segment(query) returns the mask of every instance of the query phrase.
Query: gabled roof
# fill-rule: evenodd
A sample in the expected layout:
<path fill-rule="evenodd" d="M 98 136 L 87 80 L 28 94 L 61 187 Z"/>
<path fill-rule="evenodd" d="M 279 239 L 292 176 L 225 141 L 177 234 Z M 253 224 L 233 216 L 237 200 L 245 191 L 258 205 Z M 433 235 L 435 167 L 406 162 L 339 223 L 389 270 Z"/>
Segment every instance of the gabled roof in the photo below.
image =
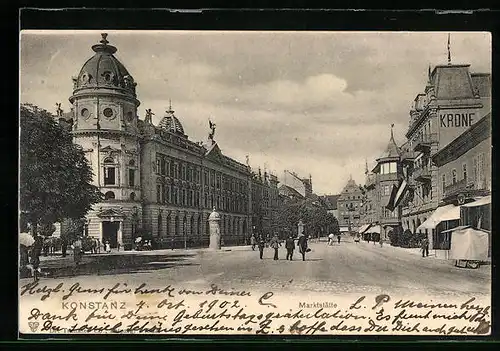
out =
<path fill-rule="evenodd" d="M 296 197 L 303 198 L 305 197 L 296 190 L 288 185 L 282 184 L 279 188 L 279 194 L 282 195 L 290 197 Z"/>

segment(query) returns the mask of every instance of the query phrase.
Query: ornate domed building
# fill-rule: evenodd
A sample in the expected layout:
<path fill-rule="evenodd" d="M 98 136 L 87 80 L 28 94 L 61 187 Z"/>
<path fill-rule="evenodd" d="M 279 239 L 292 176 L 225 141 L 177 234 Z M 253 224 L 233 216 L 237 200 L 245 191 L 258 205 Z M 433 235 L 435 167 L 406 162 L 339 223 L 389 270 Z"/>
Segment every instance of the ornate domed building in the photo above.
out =
<path fill-rule="evenodd" d="M 170 106 L 157 126 L 152 121 L 153 111 L 147 109 L 143 120 L 139 119 L 137 109 L 140 104 L 136 94 L 136 84 L 132 76 L 125 67 L 114 55 L 118 50 L 108 42 L 107 35 L 103 33 L 101 42 L 91 47 L 95 54 L 84 63 L 77 77 L 73 78 L 74 88 L 71 98 L 74 142 L 82 146 L 94 171 L 94 183 L 104 195 L 104 201 L 94 206 L 87 216 L 87 234 L 103 242 L 109 241 L 112 248 L 122 247 L 130 249 L 138 236 L 147 236 L 158 247 L 197 247 L 208 246 L 209 238 L 208 218 L 214 207 L 220 214 L 221 237 L 227 245 L 246 243 L 252 232 L 252 186 L 256 187 L 250 167 L 223 155 L 214 137 L 216 124 L 210 122 L 211 131 L 206 143 L 191 141 L 186 134 L 181 122 Z M 277 182 L 267 185 L 271 200 L 266 202 L 267 210 L 276 210 L 278 203 Z"/>

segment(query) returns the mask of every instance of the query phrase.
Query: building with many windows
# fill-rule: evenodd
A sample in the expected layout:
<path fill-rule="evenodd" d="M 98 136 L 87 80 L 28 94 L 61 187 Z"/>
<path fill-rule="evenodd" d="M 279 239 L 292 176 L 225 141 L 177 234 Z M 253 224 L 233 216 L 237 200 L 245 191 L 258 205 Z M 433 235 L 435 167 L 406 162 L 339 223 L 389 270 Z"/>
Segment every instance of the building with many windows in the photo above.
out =
<path fill-rule="evenodd" d="M 450 250 L 451 239 L 449 230 L 460 225 L 470 225 L 476 228 L 480 228 L 491 232 L 491 209 L 486 206 L 491 203 L 483 200 L 491 194 L 491 114 L 488 114 L 438 152 L 432 158 L 433 162 L 438 168 L 438 174 L 439 184 L 438 188 L 439 200 L 439 209 L 446 207 L 448 216 L 434 219 L 436 224 L 433 232 L 433 249 L 440 250 Z M 479 204 L 482 200 L 484 204 Z"/>
<path fill-rule="evenodd" d="M 363 232 L 373 232 L 370 234 L 378 234 L 371 239 L 387 241 L 389 232 L 401 224 L 401 218 L 398 207 L 392 211 L 385 208 L 391 197 L 394 186 L 398 187 L 402 170 L 400 162 L 401 151 L 395 142 L 392 129 L 389 142 L 384 153 L 376 161 L 375 166 L 370 173 L 366 168 L 366 178 L 364 200 L 360 211 L 361 217 L 360 222 L 364 225 Z"/>
<path fill-rule="evenodd" d="M 363 199 L 363 193 L 361 188 L 351 177 L 337 198 L 338 223 L 341 232 L 356 231 L 360 224 L 360 216 L 361 206 Z"/>
<path fill-rule="evenodd" d="M 210 122 L 211 131 L 206 142 L 195 142 L 189 139 L 180 121 L 170 106 L 157 126 L 152 123 L 152 110 L 146 110 L 145 120 L 139 119 L 137 109 L 140 104 L 136 92 L 136 84 L 132 76 L 113 54 L 118 50 L 103 36 L 102 40 L 91 48 L 95 53 L 82 67 L 78 76 L 73 78 L 74 88 L 70 100 L 72 107 L 71 129 L 76 143 L 83 147 L 95 175 L 94 183 L 105 195 L 104 201 L 94 206 L 87 218 L 87 235 L 110 242 L 111 247 L 131 248 L 139 233 L 150 235 L 158 247 L 188 247 L 208 245 L 209 237 L 208 216 L 214 208 L 221 214 L 220 224 L 223 244 L 242 244 L 247 241 L 254 226 L 270 227 L 278 201 L 277 179 L 274 175 L 255 176 L 250 167 L 223 154 L 214 138 L 215 125 Z"/>
<path fill-rule="evenodd" d="M 490 93 L 490 74 L 470 73 L 470 65 L 449 64 L 436 66 L 431 72 L 429 67 L 428 79 L 424 92 L 416 96 L 410 115 L 409 126 L 406 136 L 408 140 L 402 151 L 402 163 L 409 185 L 414 190 L 408 193 L 410 197 L 402 209 L 402 224 L 404 229 L 408 229 L 413 233 L 433 214 L 434 210 L 438 207 L 441 181 L 438 172 L 438 168 L 432 161 L 432 157 L 487 114 L 491 110 Z M 433 231 L 424 228 L 432 245 Z"/>

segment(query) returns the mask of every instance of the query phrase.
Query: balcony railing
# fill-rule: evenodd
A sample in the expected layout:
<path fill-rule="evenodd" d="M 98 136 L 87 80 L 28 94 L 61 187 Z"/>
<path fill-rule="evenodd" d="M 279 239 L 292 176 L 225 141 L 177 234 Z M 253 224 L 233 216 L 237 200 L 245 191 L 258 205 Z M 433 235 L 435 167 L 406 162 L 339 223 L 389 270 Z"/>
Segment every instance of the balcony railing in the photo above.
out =
<path fill-rule="evenodd" d="M 431 147 L 433 143 L 437 142 L 437 134 L 435 133 L 432 133 L 428 134 L 424 134 L 418 138 L 415 142 L 413 149 L 417 152 L 429 152 Z"/>
<path fill-rule="evenodd" d="M 457 194 L 465 190 L 473 188 L 473 184 L 469 183 L 468 184 L 466 179 L 463 179 L 453 184 L 447 185 L 444 189 L 444 197 L 452 196 Z"/>
<path fill-rule="evenodd" d="M 414 180 L 418 181 L 419 182 L 429 182 L 432 180 L 431 173 L 430 169 L 427 167 L 422 167 L 414 170 L 413 175 Z"/>

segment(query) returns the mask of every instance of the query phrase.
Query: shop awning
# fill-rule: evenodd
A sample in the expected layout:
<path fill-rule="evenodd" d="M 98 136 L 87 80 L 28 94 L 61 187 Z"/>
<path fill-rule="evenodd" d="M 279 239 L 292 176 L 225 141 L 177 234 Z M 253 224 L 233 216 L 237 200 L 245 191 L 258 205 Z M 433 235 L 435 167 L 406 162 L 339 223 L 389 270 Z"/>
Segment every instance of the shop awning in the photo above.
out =
<path fill-rule="evenodd" d="M 373 225 L 373 226 L 369 228 L 366 232 L 367 233 L 375 233 L 379 234 L 381 233 L 381 229 L 380 225 Z"/>
<path fill-rule="evenodd" d="M 371 225 L 372 224 L 366 224 L 362 226 L 361 226 L 358 232 L 359 234 L 363 234 Z"/>
<path fill-rule="evenodd" d="M 435 229 L 438 224 L 444 221 L 456 220 L 460 219 L 460 207 L 452 204 L 447 205 L 443 206 L 437 208 L 432 215 L 417 228 L 416 231 L 428 229 Z"/>
<path fill-rule="evenodd" d="M 480 198 L 475 201 L 462 205 L 462 207 L 473 207 L 482 206 L 486 205 L 491 204 L 491 196 L 487 196 Z"/>

